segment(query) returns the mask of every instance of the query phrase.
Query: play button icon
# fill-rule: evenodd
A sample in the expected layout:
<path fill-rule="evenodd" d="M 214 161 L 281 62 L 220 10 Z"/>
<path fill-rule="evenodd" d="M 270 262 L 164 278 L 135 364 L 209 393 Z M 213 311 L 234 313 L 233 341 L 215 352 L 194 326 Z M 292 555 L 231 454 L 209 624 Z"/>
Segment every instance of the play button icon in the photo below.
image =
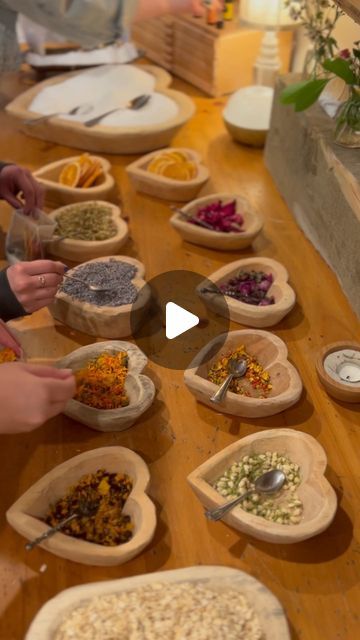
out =
<path fill-rule="evenodd" d="M 177 303 L 169 302 L 166 305 L 166 338 L 171 340 L 186 332 L 199 324 L 200 320 L 199 317 L 176 304 Z"/>
<path fill-rule="evenodd" d="M 197 293 L 197 287 L 204 286 L 205 275 L 187 270 L 171 270 L 158 275 L 147 281 L 147 287 L 151 292 L 151 301 L 142 325 L 140 327 L 135 305 L 131 318 L 131 333 L 137 345 L 155 365 L 174 370 L 183 370 L 187 368 L 199 350 L 214 338 L 229 331 L 229 315 L 226 301 L 224 296 L 219 296 L 219 304 L 223 304 L 222 314 L 218 315 L 212 312 Z M 214 354 L 209 354 L 210 359 Z"/>

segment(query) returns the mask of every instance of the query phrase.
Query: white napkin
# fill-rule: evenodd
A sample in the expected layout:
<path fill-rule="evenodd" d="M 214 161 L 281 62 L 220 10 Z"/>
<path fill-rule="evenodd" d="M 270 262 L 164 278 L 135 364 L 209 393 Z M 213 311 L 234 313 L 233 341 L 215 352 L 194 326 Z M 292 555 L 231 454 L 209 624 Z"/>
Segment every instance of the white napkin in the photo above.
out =
<path fill-rule="evenodd" d="M 70 116 L 66 115 L 60 116 L 65 119 L 82 122 L 94 117 L 114 108 L 124 105 L 131 99 L 144 94 L 151 94 L 151 100 L 139 110 L 135 111 L 127 109 L 120 110 L 104 119 L 101 124 L 105 126 L 137 126 L 151 124 L 159 124 L 175 117 L 178 112 L 178 107 L 175 101 L 164 95 L 154 91 L 155 85 L 155 77 L 133 65 L 109 65 L 86 70 L 58 84 L 46 87 L 35 97 L 28 110 L 44 115 L 55 113 L 66 113 L 77 106 L 83 105 L 87 108 L 85 113 Z"/>

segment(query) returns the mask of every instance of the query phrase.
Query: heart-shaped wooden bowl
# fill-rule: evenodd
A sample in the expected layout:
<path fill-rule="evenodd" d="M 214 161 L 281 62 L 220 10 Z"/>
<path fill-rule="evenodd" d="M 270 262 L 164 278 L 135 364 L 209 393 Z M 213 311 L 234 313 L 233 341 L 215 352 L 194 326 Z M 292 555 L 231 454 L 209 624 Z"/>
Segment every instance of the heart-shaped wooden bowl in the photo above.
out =
<path fill-rule="evenodd" d="M 33 621 L 27 633 L 25 640 L 53 640 L 59 627 L 73 610 L 87 600 L 101 596 L 131 591 L 150 584 L 159 583 L 169 584 L 191 583 L 200 584 L 221 593 L 228 589 L 239 591 L 239 595 L 244 595 L 258 618 L 263 632 L 262 640 L 290 640 L 290 635 L 285 615 L 281 605 L 275 596 L 260 582 L 246 573 L 234 568 L 219 566 L 193 566 L 169 571 L 160 571 L 116 580 L 93 583 L 76 586 L 65 590 L 47 602 L 39 612 Z M 190 606 L 189 615 L 192 615 Z"/>
<path fill-rule="evenodd" d="M 55 223 L 58 216 L 69 210 L 76 210 L 81 211 L 84 206 L 89 205 L 100 205 L 111 209 L 112 215 L 112 219 L 116 226 L 117 230 L 116 235 L 105 240 L 95 241 L 78 240 L 68 238 L 58 241 L 52 241 L 48 247 L 48 251 L 62 259 L 80 263 L 100 257 L 111 255 L 116 255 L 120 248 L 126 243 L 129 233 L 127 224 L 120 216 L 120 208 L 108 202 L 102 201 L 88 201 L 74 204 L 59 208 L 50 213 L 49 216 Z"/>
<path fill-rule="evenodd" d="M 170 151 L 178 151 L 185 154 L 190 160 L 196 163 L 198 171 L 196 178 L 185 181 L 177 180 L 156 174 L 146 170 L 151 160 L 158 155 L 160 155 L 165 151 L 156 151 L 145 156 L 127 166 L 126 170 L 136 191 L 142 192 L 155 197 L 170 200 L 185 202 L 194 198 L 205 183 L 209 178 L 209 171 L 201 162 L 201 156 L 196 152 L 190 149 L 182 148 L 171 148 Z"/>
<path fill-rule="evenodd" d="M 316 360 L 316 367 L 318 376 L 327 393 L 336 399 L 343 402 L 360 403 L 360 383 L 359 379 L 360 365 L 360 344 L 354 342 L 348 341 L 346 342 L 338 342 L 330 344 L 323 348 L 319 353 Z M 355 373 L 355 379 L 351 382 L 346 379 L 346 375 L 341 377 L 340 373 L 344 370 L 344 364 L 349 370 L 349 364 L 352 369 L 351 373 Z"/>
<path fill-rule="evenodd" d="M 269 258 L 258 257 L 240 260 L 229 263 L 212 274 L 197 287 L 197 292 L 208 307 L 216 313 L 223 315 L 225 308 L 228 317 L 235 322 L 257 328 L 270 327 L 280 322 L 285 315 L 291 311 L 295 304 L 295 294 L 293 290 L 288 284 L 288 274 L 285 268 L 278 262 Z M 258 306 L 245 303 L 228 296 L 217 295 L 216 293 L 201 293 L 202 288 L 209 287 L 209 281 L 218 287 L 238 274 L 241 269 L 248 271 L 261 271 L 273 274 L 273 283 L 267 294 L 275 298 L 274 304 L 266 306 Z M 224 304 L 224 298 L 226 302 L 226 308 Z"/>
<path fill-rule="evenodd" d="M 171 225 L 175 228 L 184 240 L 194 244 L 218 250 L 232 251 L 246 248 L 252 243 L 263 227 L 263 219 L 251 206 L 249 202 L 241 196 L 228 193 L 214 193 L 197 199 L 182 207 L 185 213 L 194 216 L 200 208 L 220 200 L 224 203 L 230 202 L 235 199 L 237 203 L 237 210 L 243 215 L 244 219 L 243 231 L 227 233 L 207 229 L 188 222 L 179 213 L 175 213 L 170 220 Z"/>
<path fill-rule="evenodd" d="M 311 436 L 296 430 L 285 428 L 256 433 L 240 439 L 213 456 L 188 475 L 188 482 L 203 505 L 207 508 L 214 508 L 226 504 L 226 499 L 217 492 L 213 484 L 234 462 L 239 461 L 245 456 L 270 452 L 281 453 L 288 456 L 292 462 L 300 465 L 301 482 L 296 492 L 303 503 L 303 514 L 300 523 L 285 525 L 272 522 L 243 510 L 239 505 L 225 515 L 222 519 L 236 529 L 255 538 L 269 542 L 287 544 L 299 542 L 319 534 L 327 528 L 334 518 L 337 507 L 337 500 L 335 492 L 324 476 L 327 464 L 327 458 L 325 452 L 318 442 Z"/>
<path fill-rule="evenodd" d="M 128 355 L 128 374 L 126 378 L 125 387 L 130 402 L 128 406 L 117 409 L 101 410 L 86 405 L 74 399 L 70 399 L 63 413 L 87 426 L 99 431 L 121 431 L 132 426 L 136 421 L 152 404 L 155 394 L 155 387 L 151 379 L 141 373 L 147 363 L 147 359 L 144 353 L 135 345 L 128 342 L 118 341 L 106 341 L 80 347 L 57 362 L 57 368 L 69 368 L 76 371 L 82 368 L 92 359 L 105 352 L 113 355 L 124 350 Z"/>
<path fill-rule="evenodd" d="M 86 188 L 79 188 L 67 186 L 59 183 L 59 177 L 61 172 L 65 165 L 79 160 L 80 156 L 74 156 L 53 162 L 43 166 L 33 174 L 34 178 L 43 185 L 45 192 L 45 205 L 51 208 L 57 208 L 68 204 L 92 200 L 108 200 L 114 197 L 115 189 L 115 182 L 113 176 L 110 174 L 111 166 L 108 160 L 99 156 L 91 156 L 91 160 L 96 160 L 100 162 L 103 168 L 103 175 L 99 176 L 96 182 L 93 186 Z"/>
<path fill-rule="evenodd" d="M 105 306 L 98 306 L 72 298 L 64 292 L 59 291 L 49 309 L 54 318 L 74 329 L 92 335 L 110 339 L 115 339 L 130 336 L 135 328 L 140 326 L 144 320 L 151 297 L 151 291 L 143 279 L 145 272 L 144 265 L 136 259 L 125 256 L 108 256 L 86 262 L 106 262 L 110 260 L 115 260 L 128 263 L 136 267 L 137 273 L 132 283 L 139 291 L 138 297 L 134 303 L 115 307 Z M 77 268 L 84 265 L 80 265 L 68 271 L 69 275 L 76 275 Z"/>
<path fill-rule="evenodd" d="M 184 375 L 185 383 L 197 400 L 218 411 L 238 416 L 253 418 L 263 417 L 273 415 L 285 410 L 294 404 L 299 400 L 302 390 L 302 382 L 296 369 L 287 359 L 288 351 L 284 342 L 274 334 L 261 330 L 249 329 L 229 332 L 228 334 L 222 334 L 211 341 L 201 350 L 190 364 Z M 232 352 L 240 345 L 244 345 L 246 352 L 254 356 L 263 367 L 270 373 L 272 389 L 267 398 L 248 397 L 231 392 L 227 393 L 223 402 L 219 404 L 212 403 L 210 398 L 219 387 L 213 383 L 207 380 L 207 375 L 213 363 L 217 362 L 222 356 Z"/>
<path fill-rule="evenodd" d="M 127 448 L 116 446 L 110 446 L 86 452 L 72 458 L 54 468 L 28 489 L 9 509 L 6 514 L 8 522 L 16 531 L 30 541 L 43 534 L 49 527 L 42 519 L 51 505 L 64 496 L 68 489 L 78 481 L 83 475 L 96 472 L 99 468 L 111 472 L 128 474 L 133 482 L 133 488 L 124 508 L 124 513 L 130 515 L 134 525 L 134 536 L 126 543 L 113 547 L 108 547 L 78 539 L 59 532 L 47 540 L 42 542 L 40 546 L 58 556 L 84 564 L 103 566 L 119 565 L 139 554 L 151 541 L 156 527 L 156 514 L 154 505 L 146 494 L 150 479 L 149 470 L 142 458 Z"/>
<path fill-rule="evenodd" d="M 150 65 L 142 65 L 141 69 L 154 76 L 155 82 L 154 90 L 164 95 L 176 103 L 178 112 L 172 117 L 161 123 L 135 126 L 102 126 L 101 123 L 91 128 L 87 128 L 80 122 L 67 120 L 57 116 L 33 126 L 27 125 L 25 121 L 34 114 L 29 108 L 36 96 L 46 88 L 63 82 L 74 76 L 80 75 L 77 71 L 56 76 L 36 84 L 32 87 L 18 96 L 6 106 L 7 113 L 17 121 L 18 128 L 25 133 L 49 142 L 98 153 L 121 154 L 133 154 L 144 153 L 167 146 L 178 131 L 193 115 L 195 111 L 195 106 L 193 102 L 185 93 L 168 88 L 172 80 L 170 74 L 158 67 Z"/>

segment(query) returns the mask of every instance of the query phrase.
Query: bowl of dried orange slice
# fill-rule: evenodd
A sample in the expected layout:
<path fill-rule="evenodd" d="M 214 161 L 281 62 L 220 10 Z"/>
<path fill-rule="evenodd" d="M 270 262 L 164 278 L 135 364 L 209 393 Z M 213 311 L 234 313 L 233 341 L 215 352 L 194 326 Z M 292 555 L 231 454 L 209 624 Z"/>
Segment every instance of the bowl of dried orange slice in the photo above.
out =
<path fill-rule="evenodd" d="M 153 152 L 130 164 L 126 170 L 136 190 L 155 197 L 183 202 L 194 199 L 201 188 L 209 178 L 209 171 L 202 163 L 200 154 L 190 149 L 180 148 L 170 148 L 165 150 Z"/>
<path fill-rule="evenodd" d="M 115 182 L 113 177 L 110 173 L 111 165 L 105 158 L 85 153 L 79 156 L 74 156 L 48 164 L 35 172 L 33 177 L 45 187 L 45 205 L 51 207 L 57 207 L 68 204 L 90 200 L 104 200 L 113 199 L 115 192 Z"/>

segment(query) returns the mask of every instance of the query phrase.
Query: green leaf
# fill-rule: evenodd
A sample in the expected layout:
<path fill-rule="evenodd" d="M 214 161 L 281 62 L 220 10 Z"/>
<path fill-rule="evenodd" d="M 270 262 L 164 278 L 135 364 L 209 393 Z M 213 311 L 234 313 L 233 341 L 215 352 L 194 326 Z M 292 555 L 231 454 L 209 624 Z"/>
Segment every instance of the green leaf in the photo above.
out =
<path fill-rule="evenodd" d="M 337 76 L 343 79 L 347 84 L 351 85 L 356 83 L 356 77 L 354 73 L 351 69 L 349 60 L 348 60 L 342 58 L 326 59 L 323 64 L 324 69 L 331 72 Z"/>
<path fill-rule="evenodd" d="M 295 111 L 301 111 L 306 109 L 316 102 L 316 101 L 329 81 L 326 77 L 321 79 L 315 79 L 290 85 L 283 90 L 280 96 L 280 99 L 283 104 L 294 104 L 295 108 Z"/>

